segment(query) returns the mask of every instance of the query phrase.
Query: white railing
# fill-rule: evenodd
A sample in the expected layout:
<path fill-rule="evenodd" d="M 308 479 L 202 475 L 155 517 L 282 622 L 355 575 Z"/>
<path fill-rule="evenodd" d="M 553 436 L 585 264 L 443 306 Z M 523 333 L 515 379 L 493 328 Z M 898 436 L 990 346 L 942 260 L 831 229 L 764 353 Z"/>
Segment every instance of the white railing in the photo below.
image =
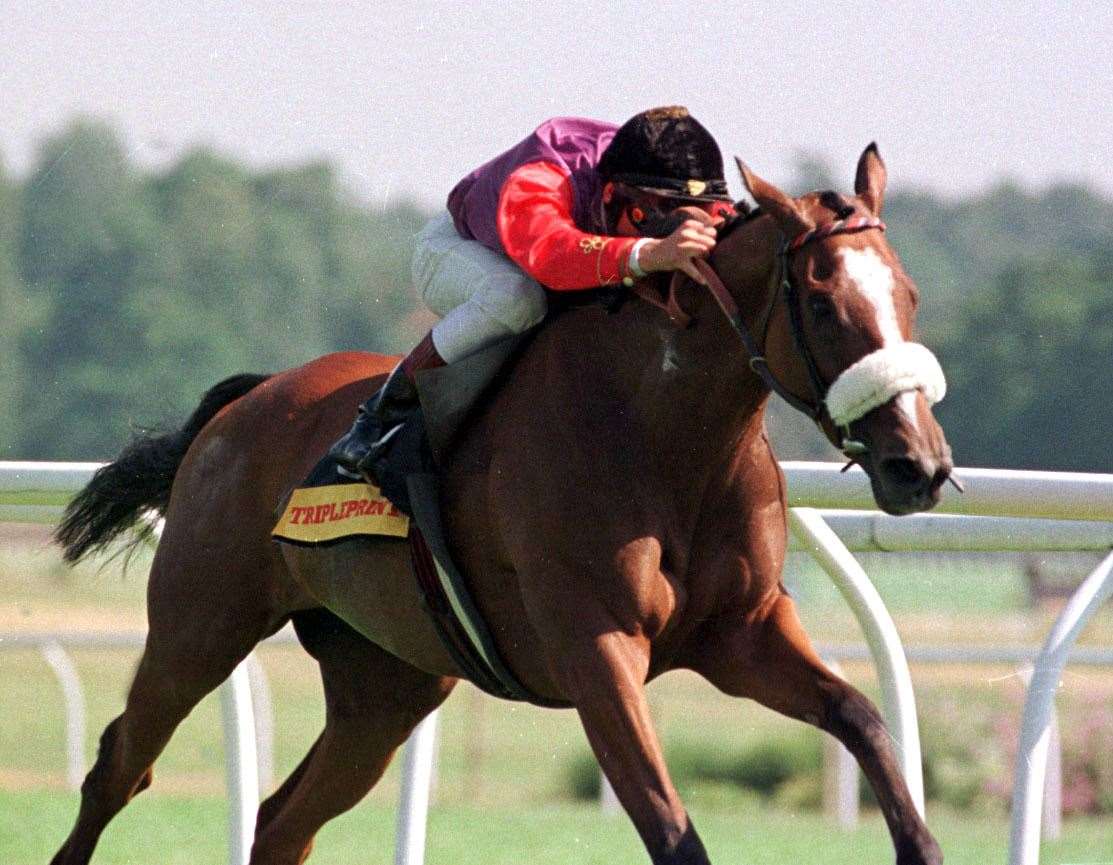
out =
<path fill-rule="evenodd" d="M 857 468 L 843 474 L 839 465 L 824 463 L 785 463 L 794 542 L 817 558 L 846 598 L 861 625 L 882 684 L 882 710 L 894 736 L 903 770 L 918 808 L 924 810 L 918 728 L 907 660 L 891 617 L 850 549 L 1040 550 L 1109 549 L 1113 544 L 1113 475 L 965 469 L 958 472 L 968 487 L 966 496 L 948 495 L 938 510 L 943 514 L 962 514 L 960 519 L 935 514 L 901 518 L 821 512 L 817 509 L 872 510 L 874 503 L 864 474 Z M 1041 824 L 1040 804 L 1057 679 L 1077 636 L 1113 589 L 1113 557 L 1111 553 L 1083 584 L 1063 610 L 1038 658 L 1025 706 L 1014 794 L 1010 854 L 1010 865 L 1036 865 Z M 0 463 L 0 521 L 53 523 L 67 500 L 88 481 L 97 463 Z M 422 767 L 430 765 L 435 718 L 431 718 L 406 745 L 406 767 L 415 767 L 405 775 L 396 862 L 417 865 L 423 860 L 428 787 Z M 229 782 L 241 794 L 232 801 L 232 865 L 246 862 L 258 793 L 256 770 L 232 754 L 229 770 L 252 775 Z M 226 723 L 245 737 L 251 733 L 250 701 L 228 693 Z M 232 676 L 232 688 L 247 689 L 246 672 L 242 667 Z M 255 748 L 232 739 L 229 750 Z M 1021 523 L 999 517 L 1023 518 Z"/>

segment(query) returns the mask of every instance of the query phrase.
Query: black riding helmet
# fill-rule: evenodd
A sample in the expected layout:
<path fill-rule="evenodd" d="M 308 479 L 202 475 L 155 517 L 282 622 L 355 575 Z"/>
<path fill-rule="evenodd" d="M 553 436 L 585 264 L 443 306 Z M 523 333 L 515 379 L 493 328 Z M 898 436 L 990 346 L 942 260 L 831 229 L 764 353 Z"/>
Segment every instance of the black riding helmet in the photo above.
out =
<path fill-rule="evenodd" d="M 713 137 L 683 106 L 665 106 L 651 109 L 637 114 L 621 126 L 600 160 L 597 169 L 602 180 L 635 187 L 653 194 L 690 202 L 731 201 L 725 177 L 722 155 Z"/>

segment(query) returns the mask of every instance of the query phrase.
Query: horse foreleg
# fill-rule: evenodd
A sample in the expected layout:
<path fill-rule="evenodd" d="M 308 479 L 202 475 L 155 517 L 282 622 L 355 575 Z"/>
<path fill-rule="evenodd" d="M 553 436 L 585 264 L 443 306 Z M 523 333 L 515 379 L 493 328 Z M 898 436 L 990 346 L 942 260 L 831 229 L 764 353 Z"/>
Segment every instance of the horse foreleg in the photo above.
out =
<path fill-rule="evenodd" d="M 317 830 L 327 821 L 356 805 L 382 776 L 398 746 L 405 741 L 416 724 L 445 699 L 456 681 L 421 672 L 366 640 L 330 614 L 314 611 L 293 617 L 300 639 L 320 665 L 326 700 L 326 724 L 323 732 L 291 777 L 260 806 L 250 863 L 254 865 L 299 865 L 309 856 Z"/>
<path fill-rule="evenodd" d="M 565 655 L 555 665 L 564 691 L 574 702 L 590 744 L 602 768 L 643 841 L 654 865 L 709 865 L 707 854 L 669 777 L 644 692 L 648 661 L 648 645 L 619 632 L 613 632 L 597 637 L 591 651 Z"/>
<path fill-rule="evenodd" d="M 776 597 L 761 620 L 722 624 L 701 645 L 697 662 L 691 665 L 717 687 L 729 695 L 751 698 L 781 713 L 819 727 L 837 738 L 855 756 L 877 797 L 894 843 L 897 865 L 939 865 L 942 861 L 941 850 L 918 814 L 901 773 L 891 736 L 873 702 L 833 673 L 822 663 L 804 632 L 793 603 L 786 594 Z"/>

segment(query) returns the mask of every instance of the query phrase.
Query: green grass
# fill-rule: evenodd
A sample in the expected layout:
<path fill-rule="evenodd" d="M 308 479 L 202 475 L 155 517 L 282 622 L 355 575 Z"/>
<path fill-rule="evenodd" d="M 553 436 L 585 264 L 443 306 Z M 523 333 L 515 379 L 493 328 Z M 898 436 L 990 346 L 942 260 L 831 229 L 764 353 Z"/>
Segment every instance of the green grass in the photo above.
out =
<path fill-rule="evenodd" d="M 431 865 L 520 865 L 524 862 L 599 865 L 647 861 L 639 840 L 625 817 L 604 817 L 594 806 L 567 804 L 494 809 L 455 804 L 432 807 L 426 860 Z M 867 817 L 859 828 L 845 833 L 815 814 L 786 814 L 749 803 L 730 811 L 692 809 L 693 817 L 714 862 L 754 865 L 890 863 L 893 852 L 884 826 L 876 815 Z M 134 865 L 139 862 L 166 865 L 226 862 L 225 804 L 217 797 L 180 797 L 145 793 L 108 828 L 93 860 L 96 865 Z M 40 865 L 48 859 L 68 831 L 76 806 L 76 796 L 33 792 L 0 792 L 0 860 L 7 865 Z M 342 862 L 374 865 L 391 863 L 394 838 L 393 804 L 366 802 L 326 826 L 319 835 L 311 862 Z M 972 821 L 961 815 L 939 811 L 929 818 L 950 865 L 983 865 L 1004 860 L 1009 830 L 1003 818 Z M 1044 843 L 1042 862 L 1049 864 L 1107 862 L 1113 855 L 1113 836 L 1107 823 L 1077 819 L 1066 824 L 1062 840 Z"/>

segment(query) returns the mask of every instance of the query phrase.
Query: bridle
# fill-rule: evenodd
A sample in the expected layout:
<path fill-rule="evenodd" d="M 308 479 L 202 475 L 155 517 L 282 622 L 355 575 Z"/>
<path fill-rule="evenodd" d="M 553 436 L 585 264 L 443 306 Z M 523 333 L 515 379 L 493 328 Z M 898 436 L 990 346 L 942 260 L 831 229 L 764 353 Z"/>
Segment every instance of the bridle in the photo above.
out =
<path fill-rule="evenodd" d="M 756 323 L 760 342 L 744 321 L 734 298 L 709 262 L 698 259 L 691 260 L 749 355 L 749 367 L 770 390 L 817 423 L 825 433 L 832 429 L 836 445 L 853 464 L 870 451 L 864 442 L 852 437 L 851 424 L 903 392 L 920 391 L 930 406 L 940 400 L 946 392 L 946 379 L 935 355 L 922 344 L 902 340 L 877 347 L 841 371 L 831 382 L 824 382 L 804 330 L 801 292 L 793 275 L 790 258 L 809 243 L 832 236 L 871 230 L 885 231 L 885 224 L 874 216 L 856 214 L 849 205 L 835 214 L 839 218 L 789 237 L 782 234 L 770 275 L 766 304 Z M 784 301 L 796 354 L 805 362 L 811 399 L 796 395 L 772 374 L 765 352 L 769 324 L 778 300 Z M 636 281 L 632 290 L 645 301 L 664 310 L 677 325 L 684 328 L 692 319 L 677 302 L 678 286 L 688 277 L 680 270 L 674 274 L 664 301 L 652 287 Z M 761 210 L 756 210 L 720 225 L 719 242 L 736 227 L 750 222 Z"/>
<path fill-rule="evenodd" d="M 792 239 L 784 238 L 779 246 L 773 277 L 777 284 L 759 318 L 760 344 L 746 325 L 735 300 L 712 266 L 705 261 L 696 259 L 694 263 L 706 281 L 708 289 L 722 310 L 732 328 L 740 337 L 749 356 L 749 367 L 773 392 L 821 426 L 826 418 L 836 432 L 839 449 L 852 459 L 868 452 L 866 443 L 852 438 L 849 423 L 840 425 L 831 416 L 826 403 L 829 386 L 822 381 L 814 355 L 804 333 L 799 287 L 792 275 L 790 256 L 812 241 L 840 234 L 848 234 L 873 229 L 885 231 L 885 223 L 873 217 L 851 216 L 806 231 Z M 794 394 L 772 374 L 764 351 L 773 310 L 779 298 L 783 300 L 787 308 L 793 342 L 806 367 L 812 397 L 810 401 Z"/>

